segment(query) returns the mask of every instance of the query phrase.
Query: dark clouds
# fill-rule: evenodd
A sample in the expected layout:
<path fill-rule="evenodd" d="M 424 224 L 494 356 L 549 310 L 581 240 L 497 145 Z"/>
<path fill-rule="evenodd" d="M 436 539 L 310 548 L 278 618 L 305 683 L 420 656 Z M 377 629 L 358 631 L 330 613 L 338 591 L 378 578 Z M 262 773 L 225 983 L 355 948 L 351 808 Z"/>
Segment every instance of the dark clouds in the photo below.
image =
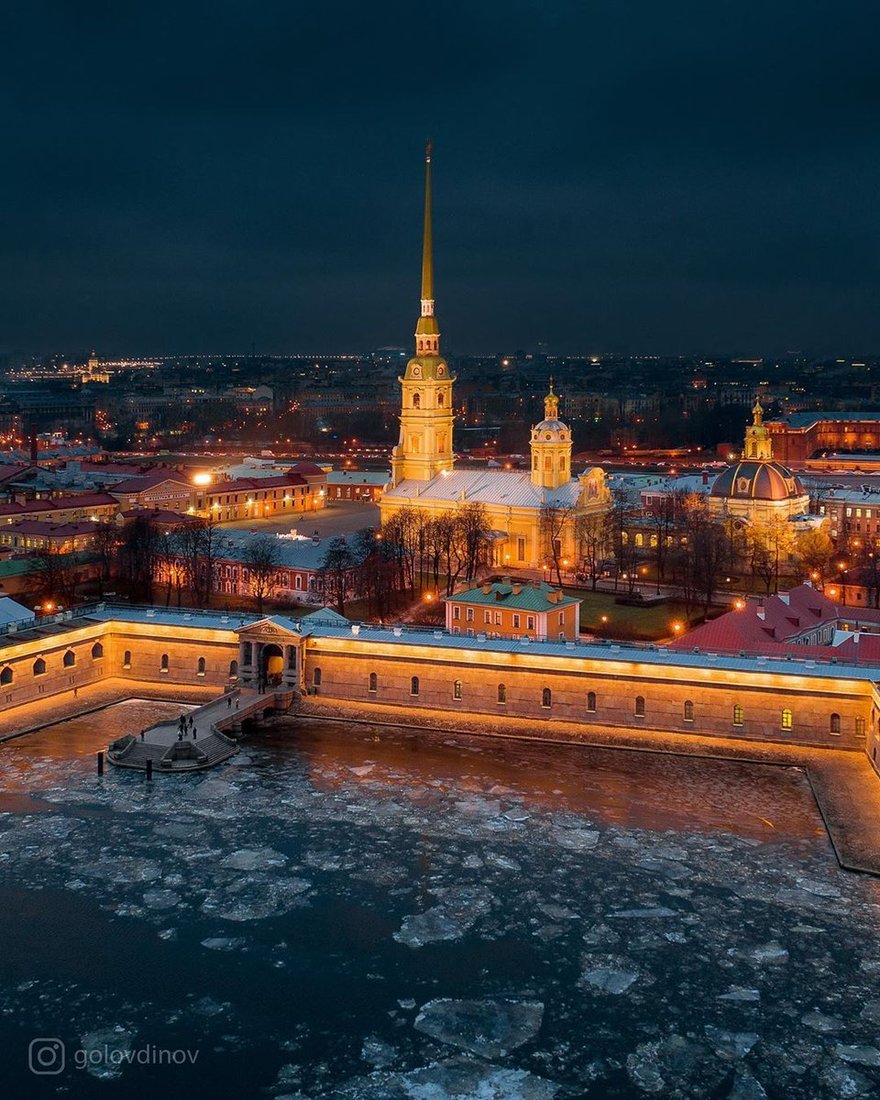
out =
<path fill-rule="evenodd" d="M 876 46 L 880 16 L 875 4 L 818 0 L 653 3 L 646 0 L 363 4 L 66 2 L 21 4 L 6 15 L 1 98 L 5 157 L 0 184 L 0 347 L 73 348 L 93 344 L 108 352 L 241 349 L 346 350 L 409 340 L 417 305 L 421 148 L 427 133 L 435 139 L 437 257 L 441 321 L 451 350 L 491 350 L 548 341 L 556 350 L 865 351 L 880 349 L 878 192 L 880 79 Z"/>

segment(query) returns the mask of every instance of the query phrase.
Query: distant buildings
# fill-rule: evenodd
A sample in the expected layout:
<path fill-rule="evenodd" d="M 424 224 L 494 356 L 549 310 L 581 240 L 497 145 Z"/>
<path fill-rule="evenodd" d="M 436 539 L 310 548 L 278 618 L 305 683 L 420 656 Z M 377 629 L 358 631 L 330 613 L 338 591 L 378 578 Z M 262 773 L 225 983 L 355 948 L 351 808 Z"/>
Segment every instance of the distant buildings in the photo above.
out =
<path fill-rule="evenodd" d="M 767 423 L 776 455 L 784 462 L 802 463 L 819 452 L 880 452 L 880 412 L 799 412 Z"/>

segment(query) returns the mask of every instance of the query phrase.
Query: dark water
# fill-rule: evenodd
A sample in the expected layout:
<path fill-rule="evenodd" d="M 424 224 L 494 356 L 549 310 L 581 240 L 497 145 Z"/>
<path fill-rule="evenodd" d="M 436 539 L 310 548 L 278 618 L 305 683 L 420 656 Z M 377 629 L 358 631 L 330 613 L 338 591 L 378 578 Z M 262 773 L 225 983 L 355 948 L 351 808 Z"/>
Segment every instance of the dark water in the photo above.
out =
<path fill-rule="evenodd" d="M 169 1095 L 413 1098 L 476 1097 L 504 1100 L 586 1096 L 872 1096 L 880 1081 L 880 962 L 877 883 L 839 870 L 800 771 L 599 750 L 526 746 L 303 721 L 268 726 L 228 765 L 198 777 L 94 774 L 94 752 L 119 733 L 175 714 L 174 705 L 135 700 L 4 746 L 0 813 L 0 1091 L 9 1096 L 130 1097 Z M 29 1072 L 28 1044 L 40 1037 L 62 1042 L 67 1066 L 58 1076 Z M 33 1056 L 48 1068 L 55 1046 Z"/>

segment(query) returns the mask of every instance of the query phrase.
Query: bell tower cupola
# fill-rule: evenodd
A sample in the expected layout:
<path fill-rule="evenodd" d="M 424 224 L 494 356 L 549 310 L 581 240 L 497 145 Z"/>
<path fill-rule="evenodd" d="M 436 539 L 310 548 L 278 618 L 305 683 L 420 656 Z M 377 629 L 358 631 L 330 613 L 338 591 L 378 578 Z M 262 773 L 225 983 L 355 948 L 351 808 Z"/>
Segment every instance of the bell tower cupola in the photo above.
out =
<path fill-rule="evenodd" d="M 531 429 L 531 480 L 534 485 L 549 489 L 556 489 L 571 480 L 571 464 L 572 440 L 570 428 L 558 418 L 559 398 L 554 391 L 551 377 L 548 395 L 544 397 L 544 419 Z"/>
<path fill-rule="evenodd" d="M 769 430 L 763 423 L 763 415 L 764 411 L 758 396 L 753 409 L 753 423 L 746 428 L 743 459 L 747 460 L 768 461 L 772 460 L 772 442 Z"/>

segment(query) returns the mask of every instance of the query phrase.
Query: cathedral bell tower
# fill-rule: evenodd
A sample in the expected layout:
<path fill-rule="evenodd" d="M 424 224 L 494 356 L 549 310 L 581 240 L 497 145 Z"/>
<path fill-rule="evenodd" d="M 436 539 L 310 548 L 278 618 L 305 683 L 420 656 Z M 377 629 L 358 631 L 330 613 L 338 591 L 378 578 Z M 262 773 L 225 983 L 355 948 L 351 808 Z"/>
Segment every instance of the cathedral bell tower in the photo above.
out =
<path fill-rule="evenodd" d="M 444 470 L 451 470 L 453 465 L 452 439 L 453 429 L 452 386 L 455 381 L 439 351 L 439 329 L 435 314 L 432 243 L 431 200 L 431 144 L 426 149 L 426 179 L 420 315 L 415 332 L 415 356 L 408 362 L 404 376 L 398 379 L 402 392 L 399 441 L 392 451 L 392 482 L 395 486 L 404 480 L 428 481 Z"/>
<path fill-rule="evenodd" d="M 760 402 L 760 398 L 756 398 L 756 402 L 753 408 L 753 423 L 746 428 L 743 458 L 747 460 L 768 461 L 772 459 L 772 442 L 769 430 L 763 424 L 763 408 Z"/>
<path fill-rule="evenodd" d="M 545 419 L 532 428 L 531 439 L 531 481 L 536 486 L 549 489 L 556 489 L 571 480 L 571 464 L 572 440 L 570 428 L 558 418 L 558 398 L 553 389 L 553 383 L 551 378 L 549 391 L 544 400 Z"/>

